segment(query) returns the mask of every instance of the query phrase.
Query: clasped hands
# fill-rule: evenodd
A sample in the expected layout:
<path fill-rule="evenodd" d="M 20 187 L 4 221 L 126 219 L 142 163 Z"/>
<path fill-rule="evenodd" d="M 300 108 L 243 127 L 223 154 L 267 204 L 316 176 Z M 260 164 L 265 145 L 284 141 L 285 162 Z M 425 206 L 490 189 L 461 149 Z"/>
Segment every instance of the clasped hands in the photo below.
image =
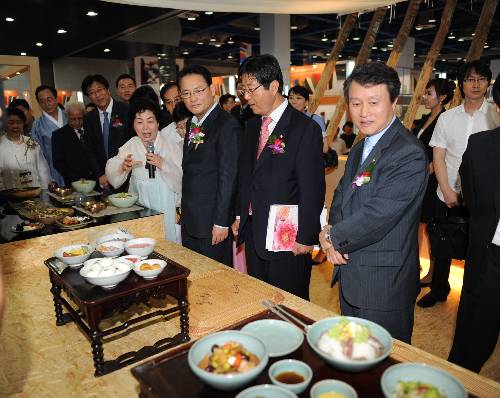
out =
<path fill-rule="evenodd" d="M 131 171 L 134 167 L 143 165 L 143 161 L 135 161 L 132 154 L 128 154 L 122 163 L 121 168 L 123 172 L 127 172 Z M 163 161 L 162 157 L 157 154 L 151 153 L 146 153 L 146 157 L 147 163 L 156 166 L 160 171 L 163 167 Z"/>
<path fill-rule="evenodd" d="M 320 233 L 319 238 L 320 244 L 322 249 L 327 256 L 328 261 L 336 265 L 342 265 L 346 264 L 349 257 L 348 254 L 343 254 L 337 251 L 332 244 L 331 241 L 326 238 L 327 233 L 329 233 L 332 227 L 331 225 L 326 225 Z"/>

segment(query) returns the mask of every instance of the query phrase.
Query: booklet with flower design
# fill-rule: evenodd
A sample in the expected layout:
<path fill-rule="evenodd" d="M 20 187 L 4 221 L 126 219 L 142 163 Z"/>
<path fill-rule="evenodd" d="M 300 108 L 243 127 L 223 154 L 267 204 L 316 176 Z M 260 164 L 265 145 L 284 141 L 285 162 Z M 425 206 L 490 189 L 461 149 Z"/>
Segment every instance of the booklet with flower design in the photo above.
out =
<path fill-rule="evenodd" d="M 298 228 L 298 205 L 284 205 L 276 204 L 270 206 L 266 238 L 266 250 L 274 252 L 287 251 L 292 251 L 295 245 Z M 323 208 L 320 218 L 321 226 L 326 225 L 326 208 Z"/>

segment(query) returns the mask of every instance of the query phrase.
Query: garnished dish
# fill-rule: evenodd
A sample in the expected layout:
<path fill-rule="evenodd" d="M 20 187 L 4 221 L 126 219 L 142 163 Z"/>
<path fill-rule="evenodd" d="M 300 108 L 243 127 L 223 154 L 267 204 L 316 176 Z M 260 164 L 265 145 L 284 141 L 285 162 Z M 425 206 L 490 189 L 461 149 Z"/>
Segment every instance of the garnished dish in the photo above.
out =
<path fill-rule="evenodd" d="M 163 269 L 167 266 L 167 262 L 163 260 L 157 259 L 146 259 L 148 260 L 139 261 L 134 264 L 134 272 L 145 279 L 149 280 L 157 278 L 160 273 L 162 273 Z"/>
<path fill-rule="evenodd" d="M 156 244 L 156 240 L 151 238 L 135 238 L 137 239 L 132 239 L 126 242 L 125 243 L 125 248 L 128 253 L 133 255 L 142 256 L 149 256 L 153 251 Z"/>
<path fill-rule="evenodd" d="M 139 268 L 142 271 L 147 271 L 156 270 L 161 268 L 161 264 L 157 263 L 151 264 L 148 263 L 144 263 L 140 265 Z"/>
<path fill-rule="evenodd" d="M 418 381 L 401 381 L 397 383 L 395 391 L 391 398 L 446 398 L 446 395 L 442 394 L 437 387 L 431 384 Z"/>
<path fill-rule="evenodd" d="M 79 274 L 86 279 L 90 283 L 108 289 L 114 288 L 114 287 L 127 278 L 133 266 L 131 262 L 120 258 L 116 259 L 106 258 L 99 258 L 86 261 Z"/>
<path fill-rule="evenodd" d="M 198 367 L 210 373 L 219 374 L 235 374 L 244 373 L 256 367 L 260 361 L 258 357 L 244 348 L 242 345 L 236 342 L 229 341 L 221 346 L 214 344 L 210 352 L 199 362 Z"/>
<path fill-rule="evenodd" d="M 44 225 L 43 223 L 34 223 L 25 222 L 15 225 L 17 226 L 12 226 L 12 232 L 17 233 L 24 233 L 35 232 L 40 230 L 43 229 Z"/>
<path fill-rule="evenodd" d="M 56 257 L 65 264 L 71 267 L 78 267 L 82 265 L 89 258 L 93 252 L 93 247 L 87 244 L 76 244 L 65 246 L 60 248 L 55 251 L 54 256 Z"/>
<path fill-rule="evenodd" d="M 151 245 L 147 243 L 138 243 L 136 244 L 128 245 L 128 248 L 136 249 L 140 249 L 149 248 Z"/>
<path fill-rule="evenodd" d="M 22 216 L 28 218 L 32 220 L 41 222 L 45 224 L 49 224 L 62 219 L 66 216 L 70 216 L 74 214 L 74 210 L 70 208 L 66 208 L 46 207 L 45 203 L 39 201 L 31 200 L 26 200 L 21 203 L 19 208 L 17 205 L 14 209 Z"/>
<path fill-rule="evenodd" d="M 91 218 L 87 216 L 67 216 L 62 219 L 61 223 L 66 226 L 71 226 L 80 224 L 91 220 Z"/>
<path fill-rule="evenodd" d="M 90 253 L 90 249 L 86 246 L 82 246 L 80 247 L 74 248 L 63 252 L 62 255 L 64 257 L 70 257 L 83 256 L 89 253 Z"/>
<path fill-rule="evenodd" d="M 107 257 L 111 257 L 120 255 L 124 250 L 124 243 L 119 241 L 111 241 L 109 242 L 105 242 L 98 245 L 96 249 L 98 251 Z"/>
<path fill-rule="evenodd" d="M 360 324 L 346 319 L 341 319 L 338 323 L 322 334 L 318 341 L 317 346 L 322 352 L 330 356 L 338 359 L 357 360 L 371 360 L 383 355 L 384 347 L 380 341 L 372 335 L 371 331 L 369 326 Z"/>
<path fill-rule="evenodd" d="M 106 245 L 102 244 L 97 247 L 97 250 L 102 253 L 108 253 L 116 251 L 120 249 L 120 248 L 111 244 Z"/>

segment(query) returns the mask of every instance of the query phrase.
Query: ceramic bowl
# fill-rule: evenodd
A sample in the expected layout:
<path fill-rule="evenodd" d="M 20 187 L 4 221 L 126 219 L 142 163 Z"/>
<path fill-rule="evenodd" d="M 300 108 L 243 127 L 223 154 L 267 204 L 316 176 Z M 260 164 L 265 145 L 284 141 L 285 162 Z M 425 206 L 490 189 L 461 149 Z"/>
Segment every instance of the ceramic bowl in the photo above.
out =
<path fill-rule="evenodd" d="M 94 250 L 90 245 L 84 244 L 75 244 L 73 245 L 65 246 L 60 248 L 55 251 L 54 256 L 60 260 L 67 265 L 71 267 L 71 266 L 76 267 L 81 265 L 90 257 Z M 84 247 L 86 248 L 87 252 L 86 254 L 77 256 L 64 256 L 63 254 L 64 252 L 68 253 L 72 250 L 78 249 Z"/>
<path fill-rule="evenodd" d="M 125 255 L 118 258 L 123 259 L 132 262 L 134 265 L 141 261 L 144 258 L 139 256 L 133 255 Z"/>
<path fill-rule="evenodd" d="M 138 194 L 136 193 L 118 193 L 110 195 L 107 198 L 112 205 L 116 207 L 123 208 L 127 208 L 132 206 L 137 202 L 138 198 Z"/>
<path fill-rule="evenodd" d="M 268 374 L 273 384 L 291 391 L 296 394 L 301 394 L 305 390 L 312 380 L 313 372 L 310 366 L 305 363 L 304 362 L 292 359 L 285 359 L 274 363 L 268 370 Z M 276 378 L 285 372 L 292 372 L 303 377 L 303 381 L 296 383 L 284 383 Z"/>
<path fill-rule="evenodd" d="M 95 249 L 106 257 L 113 257 L 118 256 L 124 252 L 125 243 L 124 242 L 116 241 L 111 241 L 107 242 L 104 242 L 99 244 Z"/>
<path fill-rule="evenodd" d="M 336 368 L 344 371 L 357 372 L 372 368 L 389 356 L 392 351 L 392 338 L 388 331 L 381 326 L 365 319 L 353 317 L 341 317 L 337 316 L 323 319 L 314 323 L 308 330 L 306 338 L 309 345 L 324 361 Z M 375 359 L 361 360 L 351 360 L 333 357 L 318 349 L 318 343 L 320 336 L 338 323 L 342 319 L 355 322 L 359 324 L 368 326 L 373 336 L 378 339 L 384 348 L 382 354 Z"/>
<path fill-rule="evenodd" d="M 235 398 L 253 398 L 257 397 L 274 398 L 297 398 L 297 395 L 290 391 L 276 385 L 264 384 L 250 387 L 244 390 L 238 394 Z"/>
<path fill-rule="evenodd" d="M 206 336 L 195 342 L 191 347 L 188 353 L 188 364 L 193 373 L 203 382 L 216 389 L 228 391 L 238 389 L 248 384 L 258 376 L 265 368 L 268 362 L 268 353 L 264 344 L 260 339 L 240 331 L 230 330 L 214 333 Z M 198 365 L 203 358 L 210 352 L 214 344 L 221 345 L 231 341 L 239 343 L 245 347 L 245 349 L 249 351 L 258 357 L 260 361 L 256 367 L 244 373 L 223 375 L 224 374 L 214 374 L 200 368 Z"/>
<path fill-rule="evenodd" d="M 166 261 L 157 259 L 148 259 L 150 260 L 145 260 L 135 263 L 133 269 L 136 274 L 148 280 L 157 278 L 158 276 L 163 270 L 166 267 L 167 263 Z M 154 265 L 156 264 L 160 265 L 160 268 L 152 270 L 141 270 L 141 266 L 146 265 Z"/>
<path fill-rule="evenodd" d="M 134 235 L 127 233 L 117 233 L 119 232 L 111 234 L 104 235 L 98 238 L 96 242 L 98 244 L 100 244 L 104 242 L 114 241 L 118 241 L 125 242 L 134 239 Z"/>
<path fill-rule="evenodd" d="M 342 381 L 333 379 L 325 379 L 314 384 L 311 389 L 310 394 L 310 398 L 319 398 L 322 394 L 331 393 L 335 393 L 340 394 L 346 398 L 357 398 L 358 396 L 356 392 L 353 387 L 346 383 Z"/>
<path fill-rule="evenodd" d="M 92 180 L 80 179 L 80 180 L 72 182 L 72 186 L 75 191 L 85 194 L 89 193 L 94 189 L 96 185 L 96 181 Z"/>
<path fill-rule="evenodd" d="M 386 398 L 393 397 L 398 383 L 402 381 L 416 381 L 430 384 L 437 388 L 445 397 L 464 398 L 468 396 L 462 384 L 456 379 L 448 373 L 440 369 L 423 364 L 411 363 L 402 363 L 393 365 L 385 370 L 381 378 L 381 388 Z"/>
<path fill-rule="evenodd" d="M 110 276 L 88 276 L 88 266 L 93 263 L 99 261 L 103 260 L 110 261 L 115 261 L 120 259 L 115 259 L 115 260 L 104 258 L 106 259 L 100 258 L 98 259 L 94 259 L 88 260 L 84 263 L 84 267 L 80 271 L 80 275 L 86 279 L 90 283 L 97 286 L 100 286 L 106 289 L 111 289 L 117 286 L 121 282 L 127 278 L 131 271 L 133 267 L 132 263 L 121 259 L 122 262 L 127 264 L 129 266 L 125 269 Z"/>
<path fill-rule="evenodd" d="M 156 240 L 152 238 L 135 238 L 137 239 L 132 239 L 126 242 L 125 243 L 125 250 L 130 254 L 139 256 L 143 257 L 148 256 L 153 252 L 156 244 Z"/>

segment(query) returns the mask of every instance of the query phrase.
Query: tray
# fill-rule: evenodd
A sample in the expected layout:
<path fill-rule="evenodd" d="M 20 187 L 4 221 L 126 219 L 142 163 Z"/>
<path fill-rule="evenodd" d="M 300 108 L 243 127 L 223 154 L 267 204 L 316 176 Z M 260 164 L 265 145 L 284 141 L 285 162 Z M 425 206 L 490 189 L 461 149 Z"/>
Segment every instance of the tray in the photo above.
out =
<path fill-rule="evenodd" d="M 62 223 L 62 220 L 58 220 L 56 221 L 56 225 L 62 230 L 73 230 L 85 227 L 96 222 L 96 221 L 92 216 L 89 220 L 81 222 L 77 224 L 75 224 L 67 225 Z"/>
<path fill-rule="evenodd" d="M 29 219 L 33 221 L 40 222 L 46 224 L 51 224 L 65 217 L 66 216 L 70 216 L 74 214 L 74 210 L 70 208 L 62 207 L 58 207 L 57 209 L 61 210 L 64 214 L 51 216 L 42 217 L 34 211 L 34 208 L 38 209 L 42 209 L 47 208 L 54 209 L 55 207 L 51 206 L 47 206 L 43 201 L 37 199 L 30 201 L 34 204 L 33 208 L 29 208 L 25 206 L 24 202 L 19 203 L 9 202 L 10 207 L 20 215 L 21 217 Z"/>
<path fill-rule="evenodd" d="M 135 211 L 143 210 L 144 207 L 136 205 L 126 208 L 119 208 L 111 205 L 110 207 L 109 204 L 106 208 L 97 213 L 93 213 L 86 209 L 78 206 L 73 206 L 73 208 L 83 213 L 92 217 L 98 218 L 107 216 Z"/>
<path fill-rule="evenodd" d="M 75 196 L 74 198 L 75 193 L 63 197 L 51 192 L 47 192 L 47 195 L 59 202 L 66 205 L 73 205 L 75 202 Z M 96 191 L 91 191 L 90 193 L 82 194 L 87 197 L 92 197 L 101 195 L 101 193 Z"/>

